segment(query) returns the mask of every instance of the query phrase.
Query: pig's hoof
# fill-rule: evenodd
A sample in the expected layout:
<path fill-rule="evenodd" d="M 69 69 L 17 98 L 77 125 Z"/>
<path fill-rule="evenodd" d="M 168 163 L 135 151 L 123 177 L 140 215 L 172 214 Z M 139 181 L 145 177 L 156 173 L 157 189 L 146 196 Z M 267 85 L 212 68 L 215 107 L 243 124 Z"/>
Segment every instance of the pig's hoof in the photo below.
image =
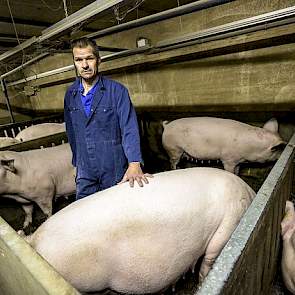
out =
<path fill-rule="evenodd" d="M 25 237 L 25 233 L 24 230 L 18 230 L 17 233 L 19 235 L 22 237 Z"/>

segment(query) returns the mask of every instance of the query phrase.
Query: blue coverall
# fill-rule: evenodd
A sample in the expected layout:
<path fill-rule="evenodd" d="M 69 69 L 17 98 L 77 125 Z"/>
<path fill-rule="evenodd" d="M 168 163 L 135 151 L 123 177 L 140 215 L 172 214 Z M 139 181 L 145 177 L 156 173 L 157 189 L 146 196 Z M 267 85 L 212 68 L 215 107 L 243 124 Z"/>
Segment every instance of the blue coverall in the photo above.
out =
<path fill-rule="evenodd" d="M 67 134 L 73 155 L 72 163 L 77 168 L 76 183 L 76 198 L 79 199 L 87 196 L 97 191 L 103 190 L 116 184 L 122 179 L 127 168 L 128 163 L 133 162 L 142 162 L 142 157 L 140 147 L 140 140 L 137 120 L 135 111 L 130 100 L 128 90 L 122 84 L 104 77 L 100 76 L 97 89 L 94 95 L 90 111 L 90 115 L 86 116 L 79 91 L 80 79 L 78 78 L 68 89 L 65 95 L 64 104 L 64 116 Z"/>

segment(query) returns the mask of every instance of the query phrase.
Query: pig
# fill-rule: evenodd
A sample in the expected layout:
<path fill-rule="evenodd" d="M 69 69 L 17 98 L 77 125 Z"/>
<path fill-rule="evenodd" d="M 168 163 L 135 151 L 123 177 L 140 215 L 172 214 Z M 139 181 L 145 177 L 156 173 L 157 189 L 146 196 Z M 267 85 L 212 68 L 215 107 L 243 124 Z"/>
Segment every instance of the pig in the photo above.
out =
<path fill-rule="evenodd" d="M 200 271 L 201 281 L 206 276 L 212 265 L 239 222 L 255 195 L 254 191 L 239 177 L 222 169 L 197 167 L 163 172 L 154 175 L 149 184 L 143 188 L 136 186 L 131 189 L 128 183 L 119 184 L 72 203 L 49 218 L 31 235 L 26 238 L 27 242 L 67 280 L 81 292 L 95 292 L 108 288 L 118 292 L 133 294 L 155 293 L 176 282 L 185 272 L 194 267 L 199 257 L 205 254 Z"/>
<path fill-rule="evenodd" d="M 277 160 L 286 144 L 278 133 L 278 124 L 276 119 L 271 119 L 264 124 L 263 128 L 252 126 L 235 120 L 210 117 L 192 117 L 190 118 L 184 118 L 175 120 L 167 124 L 167 120 L 163 122 L 164 130 L 162 136 L 162 143 L 169 156 L 172 170 L 177 168 L 175 167 L 184 153 L 196 159 L 209 160 L 221 160 L 225 170 L 237 174 L 239 173 L 239 164 L 243 162 L 258 162 L 262 163 Z"/>
<path fill-rule="evenodd" d="M 285 209 L 285 215 L 281 223 L 281 233 L 283 241 L 283 246 L 281 266 L 283 278 L 283 280 L 288 290 L 293 294 L 295 294 L 295 215 L 294 206 L 291 201 L 287 201 Z"/>
<path fill-rule="evenodd" d="M 14 138 L 10 137 L 0 137 L 0 148 L 3 147 L 9 146 L 17 143 L 20 143 L 20 141 Z"/>
<path fill-rule="evenodd" d="M 0 197 L 5 197 L 12 198 L 21 203 L 26 215 L 23 227 L 27 227 L 32 220 L 32 202 L 35 202 L 48 217 L 52 214 L 52 202 L 54 197 L 69 195 L 75 193 L 75 169 L 71 164 L 72 153 L 69 144 L 64 144 L 54 147 L 19 152 L 11 151 L 0 151 Z"/>
<path fill-rule="evenodd" d="M 16 135 L 15 139 L 16 139 L 21 142 L 22 141 L 26 141 L 42 137 L 51 135 L 56 133 L 65 132 L 65 124 L 63 123 L 43 123 L 39 124 L 33 125 L 21 131 Z"/>

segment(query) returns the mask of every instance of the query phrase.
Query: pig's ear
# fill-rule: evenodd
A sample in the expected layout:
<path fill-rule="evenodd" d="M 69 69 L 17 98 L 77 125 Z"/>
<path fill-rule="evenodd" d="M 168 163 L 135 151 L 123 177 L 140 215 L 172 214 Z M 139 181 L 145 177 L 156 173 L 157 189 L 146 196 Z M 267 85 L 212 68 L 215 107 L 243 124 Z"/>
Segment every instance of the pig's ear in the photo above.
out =
<path fill-rule="evenodd" d="M 271 150 L 272 152 L 279 151 L 283 151 L 283 150 L 285 147 L 287 143 L 285 142 L 280 142 L 280 143 L 272 147 L 271 146 Z"/>
<path fill-rule="evenodd" d="M 278 123 L 276 119 L 274 118 L 272 118 L 264 124 L 263 128 L 272 132 L 277 133 L 278 133 Z"/>
<path fill-rule="evenodd" d="M 16 173 L 16 170 L 14 166 L 14 159 L 4 160 L 2 158 L 1 163 L 1 165 L 7 170 L 11 171 L 12 173 Z"/>

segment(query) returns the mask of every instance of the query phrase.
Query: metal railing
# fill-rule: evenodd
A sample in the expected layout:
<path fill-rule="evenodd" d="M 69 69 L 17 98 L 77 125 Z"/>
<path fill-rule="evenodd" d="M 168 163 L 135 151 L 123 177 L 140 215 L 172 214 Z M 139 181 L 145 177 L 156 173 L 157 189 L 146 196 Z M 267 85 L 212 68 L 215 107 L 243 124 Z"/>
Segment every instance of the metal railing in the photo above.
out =
<path fill-rule="evenodd" d="M 270 294 L 270 289 L 274 280 L 279 261 L 280 237 L 280 225 L 284 212 L 286 200 L 290 198 L 294 176 L 294 161 L 295 133 L 287 146 L 259 190 L 256 197 L 248 209 L 228 242 L 217 259 L 201 287 L 195 294 L 200 295 L 235 294 L 244 295 L 242 294 L 256 295 Z"/>

